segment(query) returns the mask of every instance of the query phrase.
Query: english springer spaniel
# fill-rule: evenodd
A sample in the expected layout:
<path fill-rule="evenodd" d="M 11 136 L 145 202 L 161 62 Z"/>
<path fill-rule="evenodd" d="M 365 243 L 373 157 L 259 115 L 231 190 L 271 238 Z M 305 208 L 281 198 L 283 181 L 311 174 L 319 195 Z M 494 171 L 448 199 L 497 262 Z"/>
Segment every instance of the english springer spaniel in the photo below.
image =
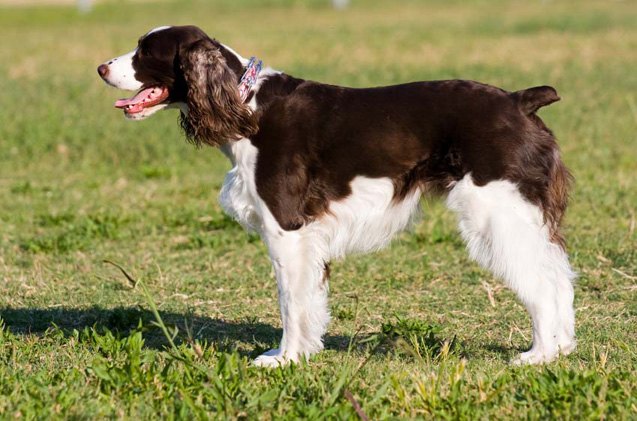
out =
<path fill-rule="evenodd" d="M 220 193 L 221 207 L 246 229 L 256 231 L 267 245 L 276 275 L 283 330 L 280 346 L 256 358 L 255 365 L 272 366 L 298 361 L 320 351 L 330 317 L 327 295 L 330 261 L 354 252 L 369 252 L 383 248 L 418 215 L 421 195 L 445 194 L 447 206 L 458 215 L 460 235 L 466 242 L 470 256 L 505 282 L 526 306 L 533 323 L 533 346 L 513 361 L 519 363 L 544 363 L 575 349 L 573 272 L 570 267 L 560 227 L 571 178 L 562 162 L 554 136 L 535 111 L 560 99 L 553 87 L 543 86 L 512 92 L 468 80 L 431 81 L 362 89 L 341 87 L 300 79 L 267 67 L 262 69 L 260 60 L 248 60 L 194 26 L 158 27 L 141 37 L 135 50 L 100 65 L 97 72 L 108 85 L 138 93 L 115 103 L 128 119 L 141 120 L 162 109 L 179 108 L 185 136 L 195 144 L 219 147 L 232 163 Z"/>

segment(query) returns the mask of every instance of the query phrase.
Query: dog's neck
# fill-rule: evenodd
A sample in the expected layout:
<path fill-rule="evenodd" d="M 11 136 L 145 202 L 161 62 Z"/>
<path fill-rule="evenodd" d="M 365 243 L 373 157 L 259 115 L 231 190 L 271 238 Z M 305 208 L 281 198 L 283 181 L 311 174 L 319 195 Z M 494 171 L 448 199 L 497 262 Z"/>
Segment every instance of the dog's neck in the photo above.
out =
<path fill-rule="evenodd" d="M 254 94 L 252 90 L 253 86 L 257 83 L 259 74 L 260 74 L 262 67 L 262 61 L 253 56 L 250 60 L 248 65 L 238 85 L 239 93 L 242 103 L 250 100 Z"/>
<path fill-rule="evenodd" d="M 222 55 L 226 61 L 227 66 L 231 69 L 236 76 L 238 81 L 240 80 L 249 62 L 249 60 L 243 57 L 231 48 L 224 44 L 220 44 L 221 46 L 220 50 Z"/>
<path fill-rule="evenodd" d="M 245 58 L 228 46 L 221 44 L 221 52 L 224 57 L 229 68 L 236 74 L 238 83 L 240 81 L 250 63 L 250 60 Z M 248 148 L 245 147 L 244 143 L 250 143 L 248 139 L 241 139 L 237 141 L 230 141 L 223 144 L 219 147 L 224 154 L 231 162 L 234 167 L 239 162 L 243 161 L 243 156 Z M 265 68 L 258 73 L 256 80 L 251 85 L 250 91 L 246 96 L 248 100 L 247 105 L 251 108 L 253 112 L 257 112 L 258 105 L 256 95 L 264 81 L 269 77 L 281 73 L 269 68 Z"/>
<path fill-rule="evenodd" d="M 286 74 L 268 67 L 261 70 L 251 88 L 247 104 L 253 112 L 266 113 L 271 103 L 276 99 L 287 95 L 293 92 L 305 80 L 292 77 Z M 250 143 L 250 139 L 241 139 L 237 141 L 229 141 L 220 146 L 220 150 L 226 155 L 234 167 L 247 159 L 244 155 L 253 155 L 253 148 L 249 147 Z M 228 46 L 221 44 L 221 51 L 229 67 L 237 76 L 239 82 L 251 60 L 245 58 Z"/>
<path fill-rule="evenodd" d="M 252 63 L 252 59 L 248 59 L 242 56 L 231 48 L 224 44 L 220 44 L 220 49 L 222 54 L 226 61 L 227 65 L 236 76 L 238 88 L 242 91 L 246 88 L 241 86 L 242 80 L 246 73 L 255 70 L 250 67 Z M 248 101 L 247 104 L 255 113 L 257 106 L 255 98 L 261 84 L 268 76 L 281 73 L 270 68 L 261 68 L 262 64 L 260 60 L 255 60 L 258 65 L 258 69 L 256 72 L 256 78 L 252 78 L 249 84 L 249 88 L 246 92 L 241 92 L 243 99 Z"/>

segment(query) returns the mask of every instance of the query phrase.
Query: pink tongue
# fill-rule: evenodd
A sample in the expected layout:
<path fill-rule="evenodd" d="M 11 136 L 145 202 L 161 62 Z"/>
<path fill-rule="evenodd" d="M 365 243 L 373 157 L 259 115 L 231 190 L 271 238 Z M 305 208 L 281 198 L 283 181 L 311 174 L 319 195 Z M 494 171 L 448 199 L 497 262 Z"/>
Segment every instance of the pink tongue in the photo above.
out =
<path fill-rule="evenodd" d="M 134 96 L 130 98 L 117 100 L 114 105 L 117 108 L 125 108 L 127 112 L 140 112 L 144 107 L 149 105 L 164 95 L 165 88 L 161 87 L 152 87 L 141 90 Z"/>

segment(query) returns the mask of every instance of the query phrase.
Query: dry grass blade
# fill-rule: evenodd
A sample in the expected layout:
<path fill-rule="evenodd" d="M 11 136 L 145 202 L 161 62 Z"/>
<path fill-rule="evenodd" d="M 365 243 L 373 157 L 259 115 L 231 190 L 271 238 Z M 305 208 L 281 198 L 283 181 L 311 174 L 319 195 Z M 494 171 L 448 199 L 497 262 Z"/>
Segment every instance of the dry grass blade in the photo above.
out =
<path fill-rule="evenodd" d="M 121 272 L 129 282 L 130 283 L 132 288 L 136 288 L 138 283 L 138 281 L 133 278 L 127 272 L 122 266 L 116 263 L 109 260 L 103 260 L 103 263 L 106 263 L 114 266 L 120 270 Z"/>
<path fill-rule="evenodd" d="M 134 288 L 139 285 L 155 319 L 154 324 L 159 327 L 170 344 L 171 350 L 177 352 L 178 349 L 174 341 L 177 332 L 175 329 L 174 335 L 170 333 L 168 328 L 163 321 L 159 313 L 158 308 L 152 296 L 143 281 L 132 278 L 122 266 L 109 260 L 105 260 L 102 262 L 110 264 L 118 268 L 127 279 L 132 284 Z"/>
<path fill-rule="evenodd" d="M 369 419 L 359 403 L 348 389 L 345 389 L 344 394 L 344 395 L 351 403 L 353 407 L 360 419 L 364 421 L 368 421 Z"/>
<path fill-rule="evenodd" d="M 633 281 L 637 280 L 637 276 L 630 275 L 620 270 L 615 268 L 611 268 L 611 270 L 625 278 Z"/>

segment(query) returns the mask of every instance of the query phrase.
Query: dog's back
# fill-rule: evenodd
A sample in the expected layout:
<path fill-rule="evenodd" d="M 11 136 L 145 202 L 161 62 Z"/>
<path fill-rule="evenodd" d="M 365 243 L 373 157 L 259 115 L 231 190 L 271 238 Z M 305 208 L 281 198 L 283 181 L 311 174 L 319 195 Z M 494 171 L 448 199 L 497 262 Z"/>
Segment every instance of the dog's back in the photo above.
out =
<path fill-rule="evenodd" d="M 283 227 L 295 227 L 314 219 L 326 211 L 330 201 L 343 199 L 350 194 L 349 184 L 356 176 L 387 177 L 394 181 L 396 198 L 406 197 L 413 189 L 443 192 L 470 172 L 477 186 L 496 180 L 505 179 L 517 184 L 526 198 L 546 210 L 547 219 L 559 222 L 565 201 L 568 176 L 560 162 L 556 143 L 551 133 L 535 113 L 540 107 L 560 99 L 551 87 L 538 87 L 512 93 L 477 82 L 456 80 L 412 83 L 378 88 L 353 89 L 293 79 L 290 83 L 279 85 L 287 91 L 281 96 L 272 88 L 256 97 L 263 106 L 259 123 L 259 131 L 251 140 L 259 150 L 256 181 L 264 198 Z M 281 191 L 265 188 L 270 183 L 279 183 L 295 193 L 285 200 L 288 205 L 279 212 L 277 204 L 281 199 Z M 561 190 L 549 191 L 550 180 L 560 180 Z"/>

